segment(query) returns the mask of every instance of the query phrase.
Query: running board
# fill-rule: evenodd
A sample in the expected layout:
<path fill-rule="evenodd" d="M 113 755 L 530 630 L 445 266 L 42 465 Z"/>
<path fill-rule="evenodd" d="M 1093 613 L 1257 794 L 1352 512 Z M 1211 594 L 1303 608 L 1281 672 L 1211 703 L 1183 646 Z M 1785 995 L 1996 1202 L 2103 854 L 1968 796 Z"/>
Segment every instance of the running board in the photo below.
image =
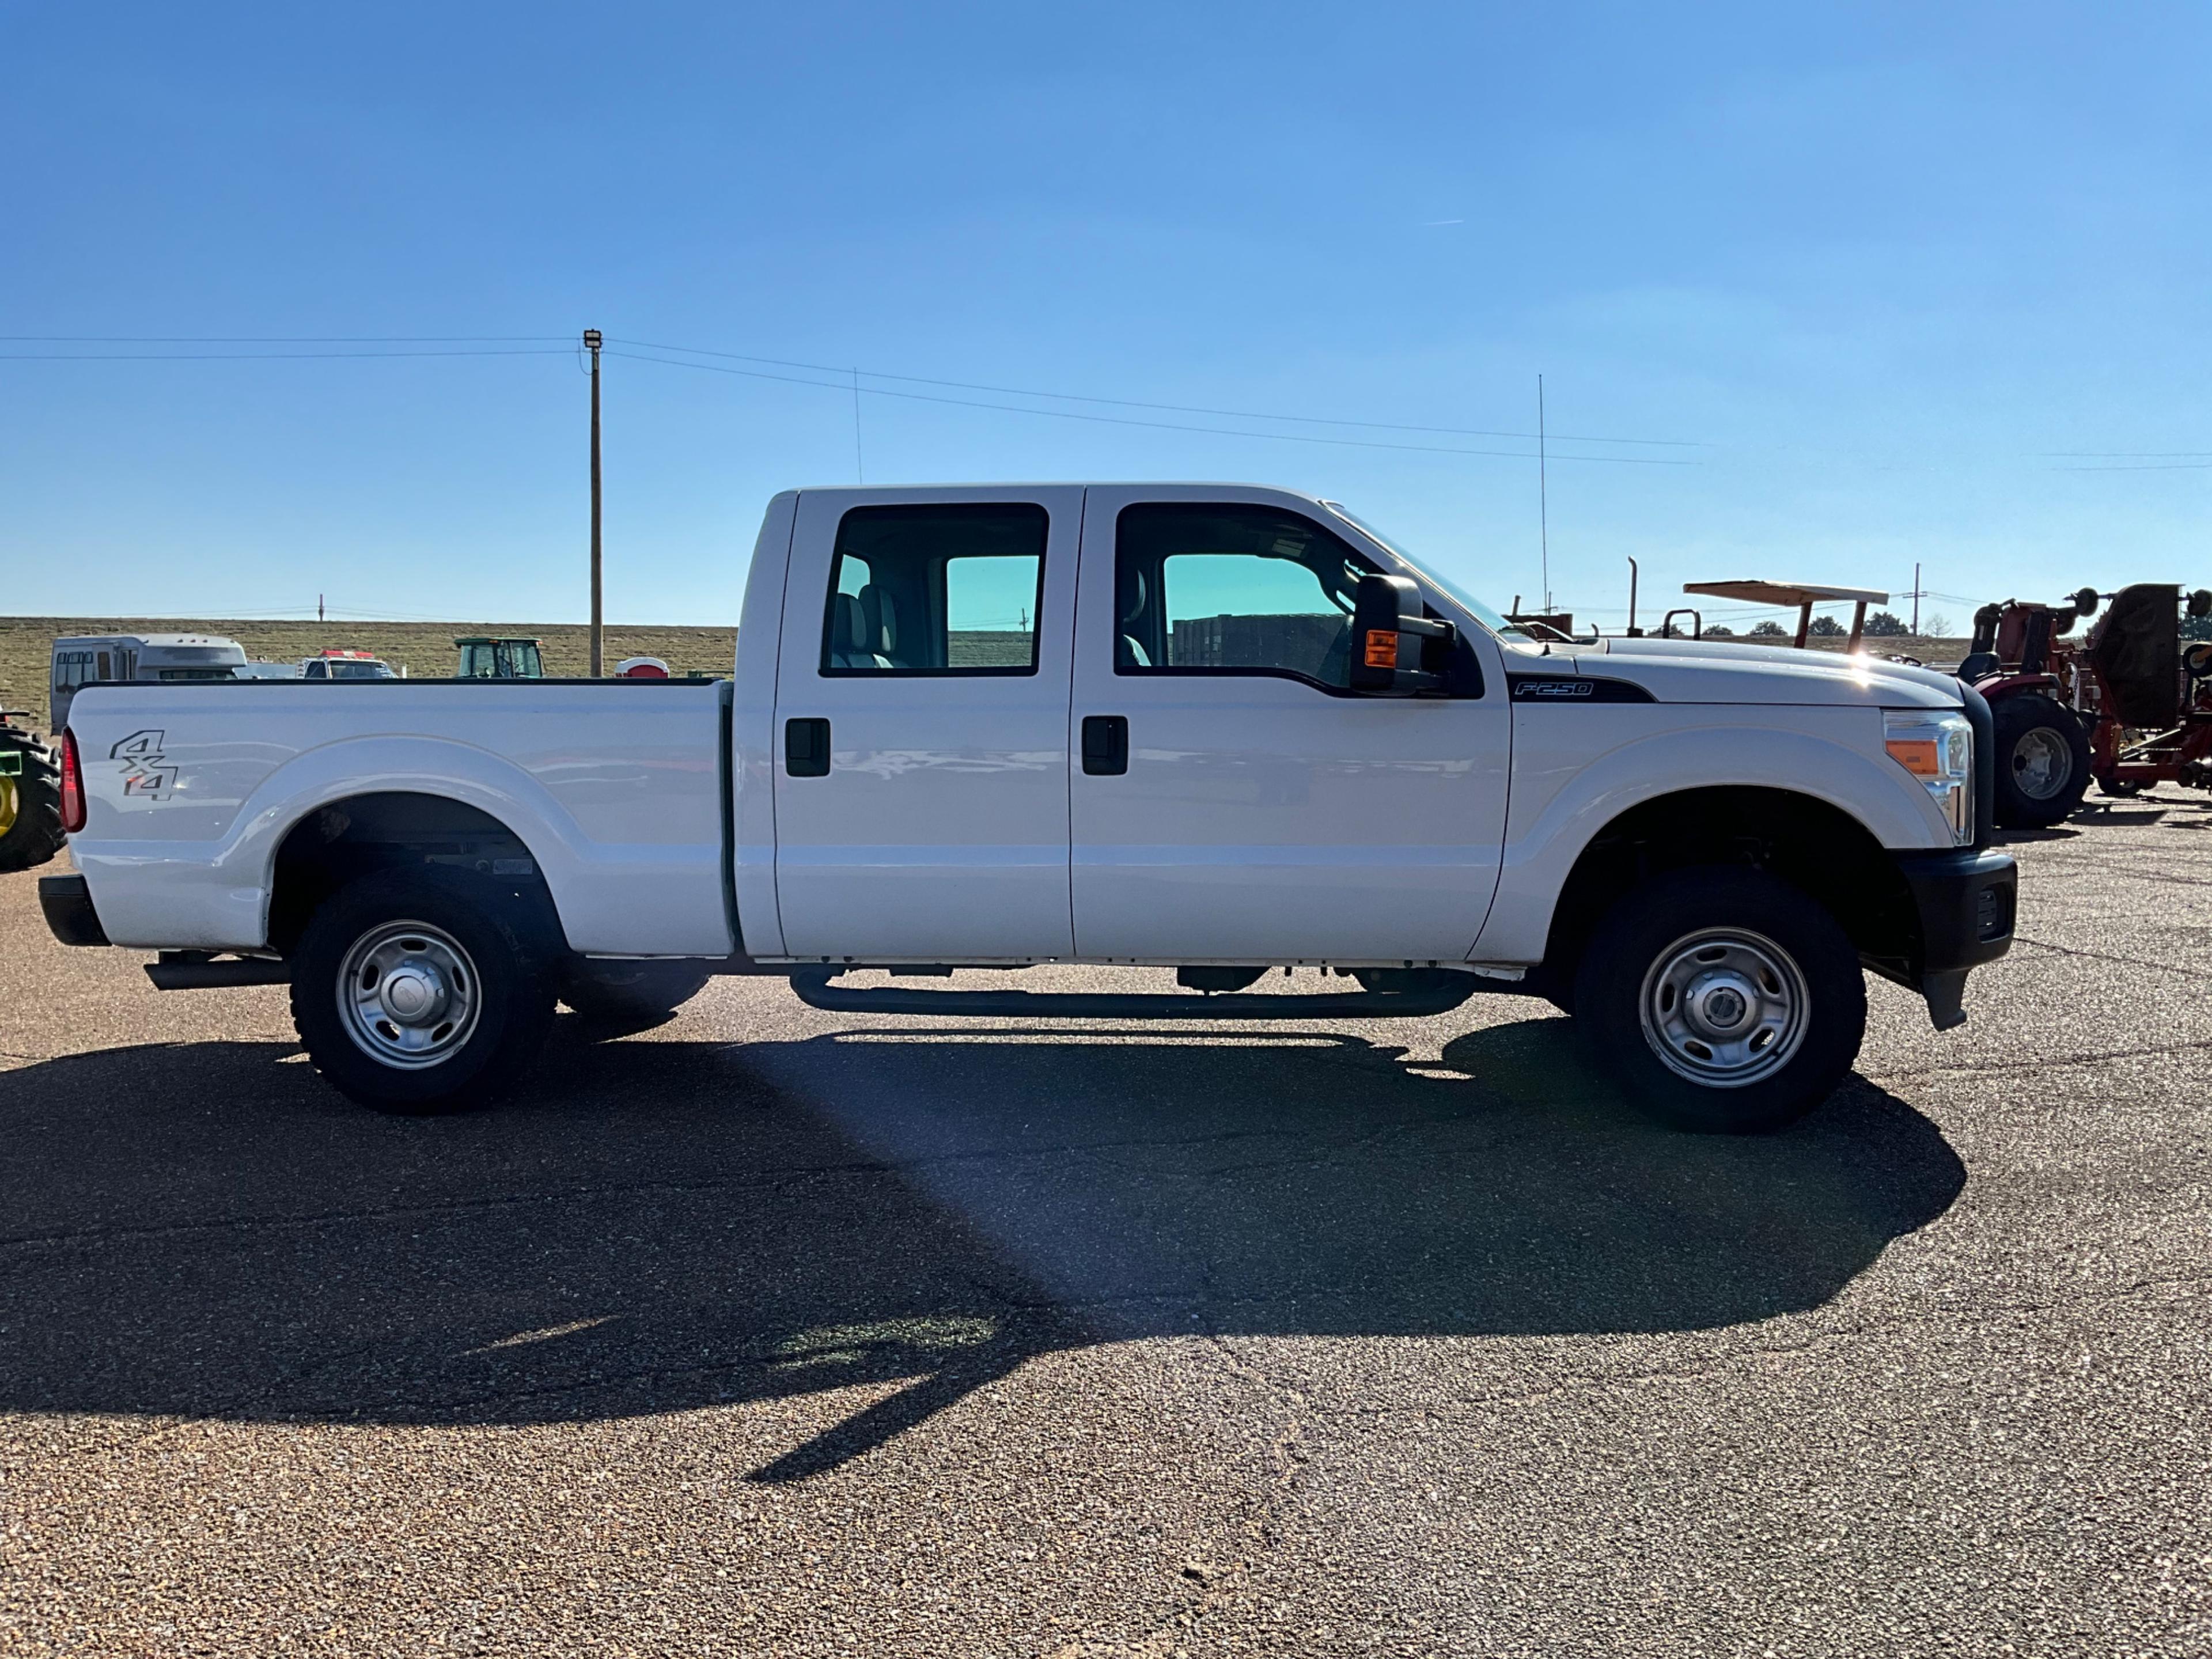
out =
<path fill-rule="evenodd" d="M 144 971 L 155 988 L 165 991 L 218 988 L 289 983 L 292 975 L 289 962 L 265 957 L 216 959 L 212 953 L 201 951 L 162 951 L 155 963 L 145 964 Z"/>
<path fill-rule="evenodd" d="M 791 989 L 807 1006 L 839 1012 L 1003 1018 L 1051 1018 L 1157 1021 L 1302 1020 L 1425 1018 L 1455 1010 L 1480 989 L 1519 989 L 1518 986 L 1487 983 L 1471 973 L 1447 971 L 1435 986 L 1416 991 L 1278 995 L 1243 994 L 1107 994 L 920 990 L 898 988 L 835 989 L 823 974 L 792 975 Z"/>

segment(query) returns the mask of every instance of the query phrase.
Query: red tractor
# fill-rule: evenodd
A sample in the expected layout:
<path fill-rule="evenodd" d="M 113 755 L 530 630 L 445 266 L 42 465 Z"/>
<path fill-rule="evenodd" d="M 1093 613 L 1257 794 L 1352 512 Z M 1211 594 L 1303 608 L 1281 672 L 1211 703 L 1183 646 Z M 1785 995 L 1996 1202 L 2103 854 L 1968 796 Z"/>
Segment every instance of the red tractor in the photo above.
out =
<path fill-rule="evenodd" d="M 2161 780 L 2212 787 L 2212 641 L 2183 647 L 2180 588 L 2173 584 L 2138 584 L 2103 597 L 2110 607 L 2079 641 L 2067 637 L 2077 622 L 2096 614 L 2101 596 L 2086 587 L 2059 605 L 2012 600 L 1977 611 L 1972 651 L 1959 665 L 1959 675 L 1989 700 L 1996 728 L 1996 822 L 2008 828 L 2041 828 L 2059 823 L 2076 808 L 2093 777 L 2105 794 L 2122 797 Z M 2212 617 L 2212 590 L 2198 590 L 2186 603 L 2191 618 Z"/>

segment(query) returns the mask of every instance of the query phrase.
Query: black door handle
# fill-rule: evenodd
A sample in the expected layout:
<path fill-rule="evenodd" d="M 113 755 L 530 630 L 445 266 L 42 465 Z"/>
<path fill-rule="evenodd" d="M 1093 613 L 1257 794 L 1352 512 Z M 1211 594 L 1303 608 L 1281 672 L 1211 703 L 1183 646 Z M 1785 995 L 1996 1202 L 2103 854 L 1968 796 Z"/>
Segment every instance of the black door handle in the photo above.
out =
<path fill-rule="evenodd" d="M 788 719 L 786 728 L 786 769 L 792 778 L 827 776 L 830 769 L 831 737 L 830 720 L 819 718 Z"/>
<path fill-rule="evenodd" d="M 1082 770 L 1089 775 L 1118 775 L 1126 774 L 1128 767 L 1128 726 L 1126 716 L 1094 715 L 1083 718 L 1081 727 Z"/>

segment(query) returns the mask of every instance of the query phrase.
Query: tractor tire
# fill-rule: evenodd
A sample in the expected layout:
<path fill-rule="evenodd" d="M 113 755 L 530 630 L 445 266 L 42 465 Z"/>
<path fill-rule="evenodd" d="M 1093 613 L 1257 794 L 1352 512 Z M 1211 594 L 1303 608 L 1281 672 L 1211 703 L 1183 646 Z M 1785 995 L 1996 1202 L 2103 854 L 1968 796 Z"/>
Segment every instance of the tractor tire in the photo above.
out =
<path fill-rule="evenodd" d="M 586 1021 L 610 1024 L 631 1024 L 664 1019 L 702 989 L 711 975 L 686 961 L 582 961 L 573 963 L 562 977 L 558 1000 Z"/>
<path fill-rule="evenodd" d="M 510 1091 L 544 1045 L 553 1015 L 553 961 L 507 896 L 463 872 L 428 866 L 367 875 L 340 889 L 316 909 L 292 958 L 290 999 L 294 1022 L 312 1062 L 325 1079 L 359 1104 L 394 1115 L 422 1115 L 464 1110 Z"/>
<path fill-rule="evenodd" d="M 60 811 L 60 772 L 57 752 L 28 732 L 0 726 L 0 753 L 12 764 L 0 772 L 0 873 L 27 870 L 48 862 L 66 846 Z"/>
<path fill-rule="evenodd" d="M 2051 698 L 2037 692 L 1998 697 L 1992 708 L 1995 742 L 1995 821 L 1998 826 L 2013 830 L 2048 828 L 2063 821 L 2078 808 L 2091 779 L 2091 746 L 2080 719 Z"/>

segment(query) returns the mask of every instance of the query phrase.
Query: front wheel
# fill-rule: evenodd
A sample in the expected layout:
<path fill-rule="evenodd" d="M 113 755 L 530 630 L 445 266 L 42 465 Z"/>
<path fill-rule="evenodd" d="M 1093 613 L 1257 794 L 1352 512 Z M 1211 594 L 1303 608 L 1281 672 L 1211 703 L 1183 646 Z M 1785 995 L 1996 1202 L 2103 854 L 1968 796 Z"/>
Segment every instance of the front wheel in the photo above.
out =
<path fill-rule="evenodd" d="M 1583 955 L 1575 983 L 1574 1013 L 1598 1055 L 1646 1111 L 1676 1127 L 1701 1132 L 1759 1133 L 1790 1123 L 1825 1099 L 1847 1074 L 1865 1031 L 1865 991 L 1856 951 L 1832 915 L 1805 895 L 1759 871 L 1695 868 L 1660 876 L 1622 897 L 1603 921 Z"/>
<path fill-rule="evenodd" d="M 2008 829 L 2045 829 L 2062 822 L 2078 808 L 2090 781 L 2091 747 L 2080 720 L 2051 698 L 2033 692 L 1996 698 L 1992 707 L 1996 769 L 1995 822 Z"/>
<path fill-rule="evenodd" d="M 499 894 L 453 872 L 428 869 L 368 876 L 338 890 L 312 917 L 292 961 L 291 1005 L 295 1026 L 313 1064 L 326 1079 L 356 1102 L 385 1112 L 420 1115 L 462 1109 L 493 1098 L 513 1086 L 543 1043 L 552 1017 L 552 984 L 544 957 Z"/>

